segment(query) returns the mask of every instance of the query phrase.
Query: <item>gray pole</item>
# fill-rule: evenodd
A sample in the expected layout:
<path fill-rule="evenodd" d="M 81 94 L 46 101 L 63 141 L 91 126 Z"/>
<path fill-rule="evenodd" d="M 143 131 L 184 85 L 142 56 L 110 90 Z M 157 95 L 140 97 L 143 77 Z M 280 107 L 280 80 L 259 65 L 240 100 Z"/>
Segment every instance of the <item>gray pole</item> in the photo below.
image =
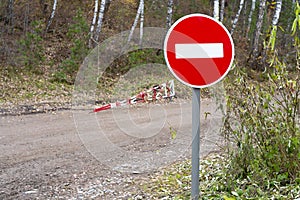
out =
<path fill-rule="evenodd" d="M 199 158 L 200 146 L 199 148 L 200 140 L 200 89 L 198 88 L 193 88 L 192 101 L 192 176 L 191 195 L 191 199 L 194 200 L 198 200 L 200 196 L 199 187 Z"/>

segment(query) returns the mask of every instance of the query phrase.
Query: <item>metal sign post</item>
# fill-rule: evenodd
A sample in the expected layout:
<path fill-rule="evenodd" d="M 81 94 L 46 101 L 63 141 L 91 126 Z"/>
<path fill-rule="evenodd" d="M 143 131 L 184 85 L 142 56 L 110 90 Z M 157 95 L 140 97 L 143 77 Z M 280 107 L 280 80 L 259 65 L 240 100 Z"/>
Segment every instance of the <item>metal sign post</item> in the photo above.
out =
<path fill-rule="evenodd" d="M 192 91 L 192 175 L 191 196 L 192 194 L 191 199 L 194 200 L 198 200 L 200 194 L 199 189 L 199 166 L 200 138 L 200 89 L 198 88 L 193 88 Z"/>
<path fill-rule="evenodd" d="M 192 105 L 192 179 L 191 198 L 196 200 L 200 197 L 199 186 L 199 173 L 200 131 L 200 88 L 203 88 L 211 86 L 222 80 L 229 71 L 234 59 L 234 45 L 231 35 L 223 24 L 209 16 L 201 14 L 190 14 L 179 19 L 171 26 L 166 35 L 164 43 L 164 55 L 167 66 L 173 75 L 184 84 L 193 88 Z"/>

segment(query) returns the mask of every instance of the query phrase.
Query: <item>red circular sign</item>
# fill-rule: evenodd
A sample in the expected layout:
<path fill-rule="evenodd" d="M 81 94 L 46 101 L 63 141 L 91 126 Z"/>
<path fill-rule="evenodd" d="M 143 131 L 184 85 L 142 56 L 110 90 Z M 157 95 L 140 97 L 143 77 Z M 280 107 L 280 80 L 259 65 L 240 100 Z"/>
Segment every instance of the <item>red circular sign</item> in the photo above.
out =
<path fill-rule="evenodd" d="M 166 36 L 164 44 L 164 54 L 167 65 L 175 77 L 183 83 L 191 87 L 198 88 L 208 87 L 218 82 L 225 77 L 228 72 L 233 61 L 234 53 L 234 45 L 230 34 L 226 28 L 219 22 L 213 18 L 202 14 L 191 14 L 181 18 L 174 23 L 169 30 Z"/>

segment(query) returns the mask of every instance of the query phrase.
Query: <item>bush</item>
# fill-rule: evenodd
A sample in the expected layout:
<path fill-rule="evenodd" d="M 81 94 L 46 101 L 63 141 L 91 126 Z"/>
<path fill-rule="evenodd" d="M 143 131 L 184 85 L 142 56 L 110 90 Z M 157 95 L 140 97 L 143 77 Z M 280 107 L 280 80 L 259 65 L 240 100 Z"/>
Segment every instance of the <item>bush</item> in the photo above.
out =
<path fill-rule="evenodd" d="M 228 99 L 228 111 L 225 123 L 225 133 L 229 141 L 234 142 L 235 146 L 230 152 L 233 157 L 232 162 L 232 170 L 240 177 L 254 176 L 263 182 L 266 179 L 276 179 L 283 183 L 287 183 L 291 181 L 295 181 L 299 178 L 300 158 L 300 134 L 299 123 L 300 83 L 299 70 L 293 71 L 292 73 L 288 72 L 283 64 L 278 63 L 275 69 L 271 72 L 267 74 L 268 81 L 261 83 L 248 78 L 242 70 L 236 70 L 236 79 L 229 87 L 232 93 Z"/>
<path fill-rule="evenodd" d="M 228 149 L 231 160 L 231 166 L 228 171 L 230 175 L 229 186 L 234 187 L 234 185 L 230 185 L 232 178 L 249 178 L 255 182 L 261 187 L 269 187 L 270 180 L 273 180 L 281 185 L 296 183 L 300 183 L 300 123 L 299 119 L 300 107 L 300 82 L 299 53 L 300 43 L 297 35 L 295 34 L 299 28 L 296 22 L 300 21 L 297 10 L 300 11 L 299 4 L 296 11 L 296 21 L 293 22 L 293 34 L 295 38 L 295 45 L 297 61 L 294 68 L 288 70 L 285 64 L 279 61 L 275 49 L 267 47 L 268 61 L 270 65 L 264 73 L 258 72 L 261 81 L 256 81 L 249 77 L 245 69 L 240 69 L 236 68 L 233 75 L 234 77 L 227 86 L 229 94 L 227 98 L 228 108 L 225 120 L 224 132 L 227 139 L 231 145 Z"/>
<path fill-rule="evenodd" d="M 32 21 L 33 30 L 29 32 L 27 32 L 23 38 L 19 40 L 19 51 L 21 55 L 22 63 L 26 68 L 34 72 L 41 73 L 40 66 L 44 61 L 45 60 L 44 55 L 43 38 L 41 37 L 42 29 L 42 25 L 41 21 L 34 21 L 33 23 Z"/>

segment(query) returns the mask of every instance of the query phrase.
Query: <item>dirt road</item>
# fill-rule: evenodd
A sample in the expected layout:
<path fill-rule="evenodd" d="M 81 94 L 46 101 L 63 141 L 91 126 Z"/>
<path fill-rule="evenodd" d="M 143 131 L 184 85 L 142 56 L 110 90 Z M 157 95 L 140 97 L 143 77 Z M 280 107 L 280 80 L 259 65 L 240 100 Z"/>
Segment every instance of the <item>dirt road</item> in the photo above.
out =
<path fill-rule="evenodd" d="M 139 189 L 136 183 L 136 178 L 143 176 L 190 155 L 191 133 L 191 102 L 178 103 L 154 104 L 112 110 L 92 114 L 85 110 L 60 111 L 55 113 L 27 115 L 21 116 L 1 116 L 0 126 L 0 199 L 85 199 L 89 198 L 106 199 L 122 199 L 135 198 L 135 194 L 139 193 Z M 218 128 L 221 124 L 221 115 L 211 100 L 204 100 L 201 104 L 201 156 L 205 155 L 216 149 L 215 143 L 219 140 Z"/>

